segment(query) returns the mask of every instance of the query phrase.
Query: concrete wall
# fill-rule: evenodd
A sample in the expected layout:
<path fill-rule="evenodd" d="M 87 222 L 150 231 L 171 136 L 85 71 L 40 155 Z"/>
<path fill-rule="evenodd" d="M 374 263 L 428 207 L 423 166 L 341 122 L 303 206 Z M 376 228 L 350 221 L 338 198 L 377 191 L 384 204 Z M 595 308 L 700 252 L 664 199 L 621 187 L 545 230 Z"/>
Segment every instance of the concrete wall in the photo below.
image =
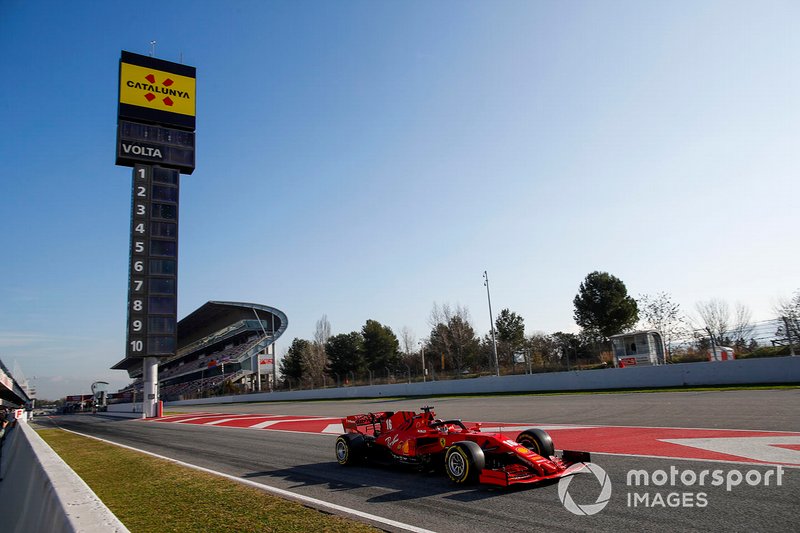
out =
<path fill-rule="evenodd" d="M 8 433 L 2 447 L 2 459 L 0 463 L 0 500 L 3 504 L 4 513 L 0 521 L 0 529 L 4 532 L 26 533 L 35 532 L 70 533 L 74 532 L 87 533 L 128 532 L 128 530 L 99 499 L 83 480 L 24 422 L 18 422 L 15 428 Z"/>
<path fill-rule="evenodd" d="M 315 399 L 332 399 L 374 397 L 420 396 L 451 394 L 518 392 L 600 390 L 613 389 L 716 385 L 800 383 L 800 357 L 779 357 L 716 362 L 689 363 L 647 367 L 612 368 L 599 370 L 550 373 L 439 381 L 423 383 L 402 383 L 387 385 L 361 386 L 253 394 L 179 401 L 165 403 L 165 407 L 210 404 L 264 401 L 285 401 Z"/>

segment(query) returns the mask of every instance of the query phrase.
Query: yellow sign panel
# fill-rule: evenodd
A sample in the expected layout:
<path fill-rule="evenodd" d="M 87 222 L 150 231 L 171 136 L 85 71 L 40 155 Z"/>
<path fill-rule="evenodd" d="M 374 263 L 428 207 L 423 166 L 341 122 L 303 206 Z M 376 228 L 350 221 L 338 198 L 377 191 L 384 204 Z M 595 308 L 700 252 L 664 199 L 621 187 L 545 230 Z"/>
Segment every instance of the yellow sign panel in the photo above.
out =
<path fill-rule="evenodd" d="M 194 117 L 196 113 L 195 101 L 196 91 L 196 79 L 154 69 L 122 62 L 121 66 L 119 98 L 120 103 L 143 107 L 166 112 L 177 113 Z"/>

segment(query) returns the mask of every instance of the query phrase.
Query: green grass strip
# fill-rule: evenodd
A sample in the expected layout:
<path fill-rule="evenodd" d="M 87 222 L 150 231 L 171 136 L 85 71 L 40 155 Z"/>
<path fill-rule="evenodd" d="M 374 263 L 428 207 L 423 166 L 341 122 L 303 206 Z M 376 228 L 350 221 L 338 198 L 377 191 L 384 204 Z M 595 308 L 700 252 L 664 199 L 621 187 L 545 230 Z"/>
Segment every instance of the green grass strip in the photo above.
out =
<path fill-rule="evenodd" d="M 327 514 L 208 473 L 200 472 L 126 449 L 56 429 L 43 429 L 38 433 L 88 485 L 119 519 L 134 533 L 157 532 L 304 532 L 308 531 L 361 533 L 374 532 L 378 530 L 351 519 Z"/>

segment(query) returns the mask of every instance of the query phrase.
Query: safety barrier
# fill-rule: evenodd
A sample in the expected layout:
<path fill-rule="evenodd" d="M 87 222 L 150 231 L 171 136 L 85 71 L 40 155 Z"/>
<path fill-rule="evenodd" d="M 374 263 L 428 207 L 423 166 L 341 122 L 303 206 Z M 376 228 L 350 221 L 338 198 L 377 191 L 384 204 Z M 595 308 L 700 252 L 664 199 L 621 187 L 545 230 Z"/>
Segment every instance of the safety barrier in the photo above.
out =
<path fill-rule="evenodd" d="M 0 522 L 0 531 L 19 533 L 37 532 L 70 533 L 74 532 L 87 533 L 128 532 L 128 530 L 83 481 L 25 422 L 18 422 L 15 427 L 8 433 L 2 446 L 2 457 L 0 461 L 0 497 L 5 511 Z"/>
<path fill-rule="evenodd" d="M 517 392 L 548 392 L 678 387 L 687 386 L 800 383 L 800 356 L 737 360 L 721 362 L 705 362 L 641 367 L 611 368 L 598 370 L 576 371 L 453 380 L 366 386 L 360 386 L 262 393 L 169 402 L 165 404 L 168 408 L 175 406 L 264 401 L 283 401 L 319 399 L 366 398 L 404 396 L 421 396 L 455 394 L 483 394 Z"/>

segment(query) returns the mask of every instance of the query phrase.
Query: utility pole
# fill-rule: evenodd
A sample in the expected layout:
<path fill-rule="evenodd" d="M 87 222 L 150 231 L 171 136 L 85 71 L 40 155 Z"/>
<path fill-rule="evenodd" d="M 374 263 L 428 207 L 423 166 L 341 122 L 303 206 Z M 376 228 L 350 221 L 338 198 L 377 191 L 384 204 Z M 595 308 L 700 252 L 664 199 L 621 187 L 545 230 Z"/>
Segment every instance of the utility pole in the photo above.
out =
<path fill-rule="evenodd" d="M 717 359 L 717 353 L 716 344 L 713 333 L 711 332 L 710 328 L 706 327 L 705 329 L 709 334 L 711 339 L 713 358 L 714 361 L 718 360 Z"/>
<path fill-rule="evenodd" d="M 426 380 L 426 375 L 427 371 L 425 366 L 424 347 L 425 349 L 424 342 L 420 341 L 421 350 L 422 364 L 422 369 L 423 381 L 425 384 Z"/>
<path fill-rule="evenodd" d="M 491 303 L 489 284 L 488 275 L 487 271 L 484 271 L 484 284 L 487 289 L 487 296 L 489 309 L 490 319 L 491 332 L 493 348 L 493 353 L 495 362 L 496 370 L 496 376 L 500 376 L 499 367 L 499 363 L 497 351 L 495 334 L 493 314 L 492 312 Z"/>

